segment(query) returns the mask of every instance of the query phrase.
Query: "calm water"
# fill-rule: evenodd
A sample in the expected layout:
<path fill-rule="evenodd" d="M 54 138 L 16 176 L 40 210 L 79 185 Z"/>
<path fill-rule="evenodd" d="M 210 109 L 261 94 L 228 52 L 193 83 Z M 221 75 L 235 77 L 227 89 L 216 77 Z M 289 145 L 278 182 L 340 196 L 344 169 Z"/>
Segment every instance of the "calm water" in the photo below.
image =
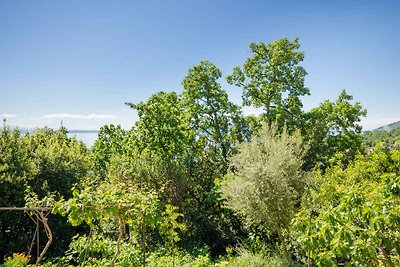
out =
<path fill-rule="evenodd" d="M 96 133 L 68 133 L 67 135 L 70 137 L 74 137 L 78 140 L 80 140 L 85 143 L 88 148 L 90 148 L 94 143 L 98 136 L 98 134 Z"/>

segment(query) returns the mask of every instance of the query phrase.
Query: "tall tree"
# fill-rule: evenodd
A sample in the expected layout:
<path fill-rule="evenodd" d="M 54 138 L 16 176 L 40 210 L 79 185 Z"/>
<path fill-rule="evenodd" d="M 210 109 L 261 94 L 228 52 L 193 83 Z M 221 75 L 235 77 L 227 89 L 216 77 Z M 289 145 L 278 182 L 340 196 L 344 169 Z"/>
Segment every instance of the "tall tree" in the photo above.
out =
<path fill-rule="evenodd" d="M 232 74 L 227 77 L 228 83 L 241 87 L 243 90 L 243 97 L 244 105 L 249 106 L 251 105 L 257 108 L 262 108 L 264 112 L 263 116 L 269 125 L 276 121 L 280 126 L 286 124 L 289 128 L 300 124 L 302 120 L 302 102 L 300 97 L 309 94 L 309 90 L 304 84 L 304 80 L 307 73 L 304 68 L 300 65 L 304 58 L 304 52 L 298 51 L 300 46 L 298 37 L 292 42 L 285 38 L 269 44 L 259 43 L 251 43 L 250 46 L 253 56 L 247 59 L 242 68 L 240 67 L 235 67 Z"/>
<path fill-rule="evenodd" d="M 137 166 L 139 177 L 152 186 L 162 190 L 161 203 L 177 206 L 184 215 L 184 219 L 188 229 L 187 235 L 182 238 L 183 242 L 191 241 L 208 244 L 213 252 L 223 251 L 226 245 L 237 236 L 237 224 L 233 223 L 230 216 L 225 212 L 218 200 L 218 194 L 215 189 L 215 181 L 221 178 L 226 167 L 221 167 L 226 159 L 222 155 L 221 142 L 227 149 L 227 153 L 230 153 L 231 145 L 231 119 L 227 118 L 224 110 L 220 111 L 219 108 L 224 109 L 227 103 L 219 103 L 227 100 L 225 92 L 219 89 L 209 96 L 209 100 L 214 110 L 211 117 L 206 112 L 207 106 L 202 106 L 201 100 L 194 96 L 199 88 L 190 87 L 191 92 L 185 96 L 179 97 L 175 92 L 169 93 L 160 92 L 151 96 L 149 100 L 138 104 L 127 104 L 138 111 L 139 119 L 134 128 L 135 134 L 133 141 L 136 152 L 132 154 L 133 164 Z M 205 129 L 208 133 L 196 125 L 196 121 Z"/>
<path fill-rule="evenodd" d="M 148 101 L 142 102 L 138 104 L 126 103 L 129 106 L 137 111 L 140 119 L 136 122 L 137 144 L 141 150 L 146 150 L 155 151 L 167 158 L 171 157 L 175 157 L 183 152 L 190 136 L 188 129 L 187 119 L 183 113 L 182 108 L 181 101 L 178 95 L 174 92 L 169 93 L 159 92 L 150 97 Z"/>
<path fill-rule="evenodd" d="M 173 205 L 180 206 L 182 200 L 186 194 L 188 187 L 188 165 L 190 161 L 189 153 L 191 142 L 194 136 L 187 122 L 187 118 L 183 113 L 181 101 L 178 95 L 174 92 L 169 93 L 159 92 L 150 97 L 148 101 L 142 102 L 138 104 L 126 103 L 131 107 L 138 111 L 139 119 L 134 127 L 135 136 L 132 140 L 136 151 L 129 157 L 135 158 L 133 164 L 136 164 L 141 177 L 158 189 L 164 187 L 166 196 Z"/>
<path fill-rule="evenodd" d="M 199 137 L 204 139 L 206 148 L 214 153 L 215 161 L 217 165 L 223 166 L 222 172 L 226 173 L 227 157 L 232 153 L 234 141 L 243 141 L 244 137 L 243 131 L 245 128 L 244 121 L 239 107 L 229 101 L 227 93 L 222 88 L 218 80 L 222 77 L 222 72 L 214 65 L 207 61 L 203 61 L 198 65 L 192 67 L 188 72 L 182 83 L 185 89 L 182 95 L 182 100 L 186 113 L 190 118 L 190 125 L 196 132 Z"/>
<path fill-rule="evenodd" d="M 213 252 L 220 251 L 230 242 L 234 242 L 240 234 L 239 224 L 237 219 L 231 211 L 223 207 L 218 190 L 219 182 L 228 170 L 228 158 L 235 153 L 235 144 L 249 139 L 249 127 L 242 115 L 240 107 L 229 101 L 227 93 L 218 81 L 223 73 L 213 64 L 207 61 L 203 61 L 190 69 L 182 82 L 184 89 L 182 96 L 182 101 L 185 113 L 188 117 L 190 126 L 196 135 L 196 146 L 200 148 L 196 166 L 192 173 L 194 180 L 201 181 L 201 189 L 197 189 L 195 193 L 197 197 L 191 200 L 195 205 L 189 210 L 190 216 L 196 223 L 196 234 L 211 247 Z"/>

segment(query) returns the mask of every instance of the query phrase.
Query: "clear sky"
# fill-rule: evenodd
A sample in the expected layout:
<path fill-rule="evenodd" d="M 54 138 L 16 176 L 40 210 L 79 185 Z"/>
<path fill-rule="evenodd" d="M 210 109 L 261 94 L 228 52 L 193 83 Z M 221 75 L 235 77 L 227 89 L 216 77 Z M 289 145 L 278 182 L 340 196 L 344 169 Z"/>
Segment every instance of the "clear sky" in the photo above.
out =
<path fill-rule="evenodd" d="M 137 118 L 135 113 L 123 104 L 128 101 L 136 103 L 145 100 L 158 90 L 181 92 L 181 82 L 188 69 L 202 60 L 209 60 L 222 70 L 224 75 L 229 74 L 234 66 L 241 65 L 250 54 L 249 42 L 270 42 L 283 37 L 292 38 L 300 36 L 301 50 L 305 51 L 305 60 L 303 64 L 309 74 L 306 79 L 306 84 L 311 90 L 311 95 L 303 99 L 305 109 L 310 109 L 325 99 L 334 100 L 341 89 L 345 89 L 368 110 L 368 117 L 363 121 L 364 129 L 371 129 L 381 125 L 400 120 L 400 1 L 232 1 L 201 1 L 62 1 L 0 0 L 0 117 L 7 117 L 8 124 L 22 127 L 59 126 L 61 119 L 68 129 L 96 129 L 107 123 L 119 124 L 128 129 Z M 230 86 L 222 81 L 233 102 L 241 104 L 241 89 Z"/>

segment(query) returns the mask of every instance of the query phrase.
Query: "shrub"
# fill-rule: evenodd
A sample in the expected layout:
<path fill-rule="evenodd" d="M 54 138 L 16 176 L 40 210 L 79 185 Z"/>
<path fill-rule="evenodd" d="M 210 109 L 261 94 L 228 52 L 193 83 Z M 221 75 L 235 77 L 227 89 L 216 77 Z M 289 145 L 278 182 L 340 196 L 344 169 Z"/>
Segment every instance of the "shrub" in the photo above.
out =
<path fill-rule="evenodd" d="M 5 267 L 23 267 L 27 266 L 30 258 L 30 256 L 25 254 L 26 253 L 13 253 L 13 255 L 5 258 L 5 261 L 3 265 Z"/>

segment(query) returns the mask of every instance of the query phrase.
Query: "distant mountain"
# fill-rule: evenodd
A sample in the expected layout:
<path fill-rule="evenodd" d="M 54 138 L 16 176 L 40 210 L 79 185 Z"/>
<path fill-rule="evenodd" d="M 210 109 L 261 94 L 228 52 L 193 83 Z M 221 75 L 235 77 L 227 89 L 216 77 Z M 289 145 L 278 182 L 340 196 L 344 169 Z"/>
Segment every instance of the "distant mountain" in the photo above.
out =
<path fill-rule="evenodd" d="M 384 126 L 382 126 L 374 130 L 375 131 L 383 130 L 385 131 L 389 131 L 394 130 L 400 128 L 400 121 L 396 121 L 398 122 L 394 122 Z"/>

